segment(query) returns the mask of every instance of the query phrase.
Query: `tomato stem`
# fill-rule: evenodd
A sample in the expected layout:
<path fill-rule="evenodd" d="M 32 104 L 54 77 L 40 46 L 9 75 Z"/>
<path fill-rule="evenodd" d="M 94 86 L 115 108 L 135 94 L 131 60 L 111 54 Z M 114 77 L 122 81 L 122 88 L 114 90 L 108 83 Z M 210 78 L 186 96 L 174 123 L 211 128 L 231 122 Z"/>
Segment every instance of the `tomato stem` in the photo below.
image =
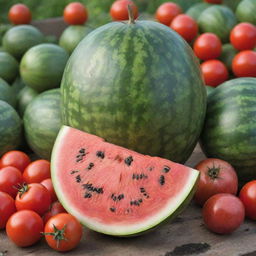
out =
<path fill-rule="evenodd" d="M 128 10 L 129 20 L 128 24 L 135 24 L 134 13 L 131 5 L 130 4 L 127 6 Z"/>
<path fill-rule="evenodd" d="M 208 167 L 208 175 L 211 179 L 215 179 L 218 178 L 220 170 L 220 165 L 219 167 L 215 167 L 213 163 L 213 167 Z"/>

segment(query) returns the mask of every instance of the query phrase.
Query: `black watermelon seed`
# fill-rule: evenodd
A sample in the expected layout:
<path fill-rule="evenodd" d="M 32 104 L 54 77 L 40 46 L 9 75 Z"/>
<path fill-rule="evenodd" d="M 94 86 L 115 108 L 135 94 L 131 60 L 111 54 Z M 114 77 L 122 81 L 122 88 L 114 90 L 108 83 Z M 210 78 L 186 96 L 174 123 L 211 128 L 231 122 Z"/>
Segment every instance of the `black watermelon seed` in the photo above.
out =
<path fill-rule="evenodd" d="M 116 210 L 116 208 L 115 207 L 111 207 L 110 210 L 111 212 L 115 212 Z"/>
<path fill-rule="evenodd" d="M 135 179 L 136 177 L 136 175 L 134 173 L 132 176 L 132 179 Z"/>
<path fill-rule="evenodd" d="M 141 179 L 145 176 L 143 174 L 140 174 L 140 179 Z"/>
<path fill-rule="evenodd" d="M 78 162 L 82 161 L 82 158 L 78 158 L 77 160 L 76 158 L 76 162 Z"/>
<path fill-rule="evenodd" d="M 140 190 L 142 193 L 145 192 L 145 188 L 141 187 Z"/>
<path fill-rule="evenodd" d="M 85 193 L 84 198 L 91 198 L 92 196 L 93 195 L 89 193 Z"/>
<path fill-rule="evenodd" d="M 126 163 L 129 167 L 130 166 L 133 160 L 132 156 L 130 156 L 125 159 L 125 165 Z"/>
<path fill-rule="evenodd" d="M 81 177 L 82 176 L 78 175 L 76 177 L 76 182 L 79 183 L 81 182 Z"/>
<path fill-rule="evenodd" d="M 118 194 L 118 199 L 119 201 L 123 199 L 124 197 L 123 193 L 122 195 L 121 193 L 119 196 Z"/>
<path fill-rule="evenodd" d="M 113 193 L 111 196 L 112 200 L 114 196 L 114 195 Z"/>
<path fill-rule="evenodd" d="M 79 153 L 84 153 L 85 151 L 84 147 L 83 149 L 82 147 L 79 151 Z"/>
<path fill-rule="evenodd" d="M 141 204 L 143 200 L 141 199 L 138 200 Z"/>
<path fill-rule="evenodd" d="M 90 162 L 87 168 L 88 170 L 92 169 L 93 166 L 94 168 L 94 163 L 91 162 L 91 164 Z"/>
<path fill-rule="evenodd" d="M 165 173 L 168 173 L 170 171 L 170 167 L 166 166 L 165 165 L 162 171 Z"/>
<path fill-rule="evenodd" d="M 149 198 L 149 195 L 147 195 L 146 198 Z"/>
<path fill-rule="evenodd" d="M 69 173 L 72 174 L 74 174 L 80 171 L 76 170 L 73 170 Z"/>
<path fill-rule="evenodd" d="M 139 175 L 137 173 L 136 178 L 138 181 L 139 179 Z"/>
<path fill-rule="evenodd" d="M 148 170 L 151 171 L 155 168 L 153 167 L 149 167 Z"/>
<path fill-rule="evenodd" d="M 97 151 L 96 154 L 96 156 L 101 158 L 104 159 L 105 155 L 104 156 L 104 152 L 100 151 Z"/>
<path fill-rule="evenodd" d="M 99 188 L 98 191 L 99 194 L 103 194 L 104 190 L 103 192 L 103 188 Z"/>
<path fill-rule="evenodd" d="M 160 185 L 164 185 L 165 181 L 165 178 L 162 174 L 159 179 L 159 181 Z"/>
<path fill-rule="evenodd" d="M 135 203 L 132 201 L 130 201 L 130 205 L 133 205 Z"/>

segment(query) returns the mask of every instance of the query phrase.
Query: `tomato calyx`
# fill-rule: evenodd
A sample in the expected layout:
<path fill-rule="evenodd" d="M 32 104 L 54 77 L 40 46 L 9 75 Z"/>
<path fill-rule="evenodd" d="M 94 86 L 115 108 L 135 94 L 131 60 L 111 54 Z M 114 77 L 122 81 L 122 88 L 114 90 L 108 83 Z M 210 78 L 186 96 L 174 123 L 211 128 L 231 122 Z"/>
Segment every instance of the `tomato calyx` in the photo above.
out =
<path fill-rule="evenodd" d="M 53 226 L 54 232 L 42 232 L 42 233 L 44 236 L 49 235 L 53 236 L 53 239 L 56 240 L 57 246 L 57 248 L 59 248 L 60 242 L 63 240 L 68 241 L 68 240 L 65 236 L 66 223 L 61 230 L 60 228 L 59 230 L 53 223 Z"/>
<path fill-rule="evenodd" d="M 219 178 L 220 166 L 219 167 L 215 167 L 213 164 L 213 167 L 208 167 L 208 169 L 207 173 L 210 178 L 214 180 L 215 179 Z"/>
<path fill-rule="evenodd" d="M 19 197 L 20 199 L 23 195 L 24 194 L 29 190 L 29 188 L 28 184 L 24 183 L 20 185 L 19 184 L 17 188 L 18 190 Z"/>

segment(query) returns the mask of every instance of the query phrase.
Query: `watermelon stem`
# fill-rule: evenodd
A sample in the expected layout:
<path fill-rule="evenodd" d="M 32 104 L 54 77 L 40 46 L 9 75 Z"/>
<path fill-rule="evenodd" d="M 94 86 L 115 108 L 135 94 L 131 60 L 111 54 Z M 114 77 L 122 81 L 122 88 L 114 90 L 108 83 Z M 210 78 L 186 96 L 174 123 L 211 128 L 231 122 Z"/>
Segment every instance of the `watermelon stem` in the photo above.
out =
<path fill-rule="evenodd" d="M 128 8 L 129 21 L 128 24 L 135 24 L 135 22 L 134 13 L 131 5 L 129 4 L 127 8 Z"/>

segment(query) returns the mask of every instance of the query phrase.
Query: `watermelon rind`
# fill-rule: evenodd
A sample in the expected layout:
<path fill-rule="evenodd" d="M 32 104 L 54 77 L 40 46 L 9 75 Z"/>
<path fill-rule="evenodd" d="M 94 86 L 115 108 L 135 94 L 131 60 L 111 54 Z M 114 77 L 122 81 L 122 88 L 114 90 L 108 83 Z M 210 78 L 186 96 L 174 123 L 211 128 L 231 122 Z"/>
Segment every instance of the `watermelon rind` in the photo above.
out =
<path fill-rule="evenodd" d="M 204 2 L 200 3 L 198 3 L 194 5 L 193 5 L 187 10 L 186 14 L 193 18 L 193 19 L 197 21 L 201 13 L 207 8 L 211 6 L 211 4 Z"/>
<path fill-rule="evenodd" d="M 187 178 L 187 184 L 183 188 L 163 209 L 153 216 L 139 223 L 126 225 L 118 224 L 119 225 L 101 223 L 96 219 L 88 218 L 85 214 L 83 215 L 77 211 L 73 206 L 72 208 L 72 202 L 68 201 L 63 194 L 61 190 L 60 181 L 57 177 L 58 170 L 56 168 L 57 162 L 62 160 L 58 158 L 62 149 L 62 143 L 64 139 L 70 128 L 71 127 L 66 126 L 62 126 L 58 135 L 56 139 L 52 153 L 51 162 L 51 176 L 56 193 L 58 198 L 64 207 L 68 212 L 76 217 L 82 224 L 95 231 L 109 235 L 118 236 L 130 236 L 142 234 L 147 231 L 153 229 L 160 224 L 175 217 L 188 204 L 192 197 L 195 191 L 197 181 L 199 176 L 199 172 L 191 168 L 190 174 Z"/>
<path fill-rule="evenodd" d="M 16 98 L 14 94 L 13 96 L 12 89 L 8 83 L 4 80 L 1 77 L 0 80 L 0 100 L 4 101 L 8 103 L 13 106 L 15 106 L 16 100 Z"/>

